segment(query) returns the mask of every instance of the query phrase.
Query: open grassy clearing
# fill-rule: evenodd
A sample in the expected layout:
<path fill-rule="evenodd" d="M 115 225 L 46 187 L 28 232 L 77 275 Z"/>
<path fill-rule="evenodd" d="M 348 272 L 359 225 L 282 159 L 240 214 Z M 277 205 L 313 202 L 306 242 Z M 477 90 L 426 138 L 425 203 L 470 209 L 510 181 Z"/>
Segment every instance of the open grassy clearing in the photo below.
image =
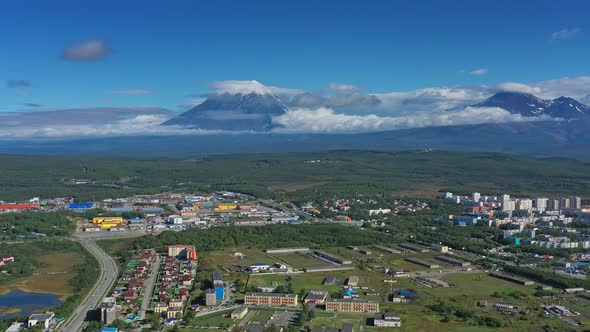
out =
<path fill-rule="evenodd" d="M 307 253 L 293 252 L 295 253 L 290 253 L 272 254 L 272 256 L 278 258 L 294 268 L 298 269 L 302 269 L 306 267 L 317 267 L 329 265 L 329 263 L 316 258 L 311 255 L 311 253 Z"/>
<path fill-rule="evenodd" d="M 60 295 L 62 301 L 68 296 L 73 294 L 74 290 L 70 282 L 77 275 L 72 269 L 77 265 L 84 263 L 84 258 L 79 252 L 56 252 L 38 257 L 38 259 L 43 265 L 35 269 L 34 274 L 30 276 L 17 279 L 12 282 L 2 286 L 2 291 L 7 291 L 15 288 L 25 292 L 46 293 Z"/>

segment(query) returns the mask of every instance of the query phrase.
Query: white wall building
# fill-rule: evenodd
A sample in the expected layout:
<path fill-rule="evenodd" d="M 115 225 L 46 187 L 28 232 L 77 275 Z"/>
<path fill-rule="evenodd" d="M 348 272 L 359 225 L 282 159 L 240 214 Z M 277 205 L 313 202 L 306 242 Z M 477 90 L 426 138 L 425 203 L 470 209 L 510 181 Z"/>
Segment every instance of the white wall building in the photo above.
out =
<path fill-rule="evenodd" d="M 393 313 L 384 313 L 382 314 L 377 314 L 374 319 L 374 326 L 379 327 L 388 327 L 397 328 L 401 327 L 401 318 L 399 314 Z"/>

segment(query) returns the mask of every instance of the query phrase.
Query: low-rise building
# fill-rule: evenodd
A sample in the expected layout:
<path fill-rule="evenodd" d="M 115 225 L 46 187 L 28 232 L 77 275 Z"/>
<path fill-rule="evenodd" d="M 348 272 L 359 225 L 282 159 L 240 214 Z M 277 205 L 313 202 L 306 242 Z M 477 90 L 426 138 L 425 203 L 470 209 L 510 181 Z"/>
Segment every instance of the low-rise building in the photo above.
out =
<path fill-rule="evenodd" d="M 401 318 L 399 314 L 395 313 L 380 313 L 382 314 L 377 314 L 374 319 L 374 326 L 379 327 L 390 327 L 397 328 L 401 327 Z"/>
<path fill-rule="evenodd" d="M 533 285 L 534 281 L 522 278 L 517 276 L 511 275 L 506 274 L 498 272 L 490 272 L 490 275 L 494 277 L 512 282 L 522 285 L 528 286 L 529 285 Z"/>
<path fill-rule="evenodd" d="M 440 265 L 427 261 L 416 258 L 410 257 L 406 258 L 405 259 L 405 260 L 414 264 L 429 268 L 430 269 L 439 268 L 440 266 Z"/>
<path fill-rule="evenodd" d="M 244 303 L 247 305 L 256 305 L 279 306 L 297 306 L 298 300 L 298 294 L 280 293 L 266 293 L 258 292 L 256 293 L 252 292 L 250 293 L 246 293 L 244 299 Z"/>
<path fill-rule="evenodd" d="M 378 301 L 367 300 L 355 298 L 347 299 L 335 298 L 337 299 L 332 299 L 326 300 L 326 311 L 337 311 L 360 312 L 379 312 L 380 305 Z"/>
<path fill-rule="evenodd" d="M 449 256 L 443 255 L 439 256 L 435 256 L 435 259 L 451 264 L 457 266 L 465 267 L 471 265 L 471 263 L 469 262 L 457 259 L 454 258 Z"/>
<path fill-rule="evenodd" d="M 354 286 L 352 287 L 358 286 L 359 281 L 359 277 L 357 276 L 350 276 L 347 280 L 347 285 L 350 286 Z"/>
<path fill-rule="evenodd" d="M 25 324 L 21 322 L 14 322 L 4 331 L 7 332 L 16 332 L 20 331 L 25 328 L 26 328 Z"/>
<path fill-rule="evenodd" d="M 242 307 L 234 310 L 230 315 L 231 319 L 243 319 L 246 315 L 248 312 L 248 308 L 246 307 Z"/>
<path fill-rule="evenodd" d="M 182 315 L 182 307 L 169 307 L 167 311 L 166 312 L 166 317 L 169 319 L 173 319 L 177 318 L 178 315 Z"/>
<path fill-rule="evenodd" d="M 267 270 L 271 267 L 270 266 L 269 264 L 261 263 L 256 263 L 249 266 L 248 270 L 255 273 L 258 272 Z"/>
<path fill-rule="evenodd" d="M 45 329 L 48 329 L 55 315 L 53 312 L 46 312 L 43 314 L 34 314 L 30 315 L 27 323 L 27 327 L 30 328 L 35 326 L 39 323 L 43 325 Z"/>
<path fill-rule="evenodd" d="M 166 303 L 162 302 L 159 302 L 154 305 L 154 312 L 157 313 L 162 313 L 167 311 L 168 310 L 168 306 Z"/>
<path fill-rule="evenodd" d="M 349 259 L 345 259 L 336 255 L 323 251 L 314 251 L 315 255 L 321 258 L 337 264 L 346 265 L 352 264 L 352 261 Z"/>
<path fill-rule="evenodd" d="M 432 246 L 431 244 L 431 249 L 437 252 L 444 253 L 448 253 L 449 251 L 449 247 L 447 246 L 435 244 L 433 244 Z"/>
<path fill-rule="evenodd" d="M 304 303 L 308 304 L 324 304 L 327 297 L 327 292 L 325 291 L 312 290 L 310 291 L 309 291 L 304 300 Z"/>

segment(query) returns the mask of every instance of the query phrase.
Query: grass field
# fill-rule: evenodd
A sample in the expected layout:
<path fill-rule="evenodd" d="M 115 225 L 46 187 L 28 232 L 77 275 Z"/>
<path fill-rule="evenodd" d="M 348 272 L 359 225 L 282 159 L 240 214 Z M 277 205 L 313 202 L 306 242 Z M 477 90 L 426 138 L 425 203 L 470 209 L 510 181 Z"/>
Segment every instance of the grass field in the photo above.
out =
<path fill-rule="evenodd" d="M 56 252 L 38 257 L 38 260 L 44 264 L 34 271 L 34 275 L 17 279 L 10 283 L 2 286 L 2 290 L 6 291 L 15 288 L 26 292 L 47 293 L 60 295 L 62 301 L 68 296 L 73 294 L 73 288 L 69 281 L 77 275 L 72 270 L 73 267 L 84 262 L 84 257 L 78 253 L 72 252 Z"/>
<path fill-rule="evenodd" d="M 310 253 L 306 253 L 294 252 L 295 253 L 290 253 L 272 254 L 272 256 L 278 258 L 294 268 L 298 269 L 302 269 L 306 267 L 314 267 L 325 266 L 330 264 L 314 257 Z"/>
<path fill-rule="evenodd" d="M 540 316 L 539 305 L 549 302 L 533 296 L 535 286 L 523 286 L 492 277 L 483 272 L 450 274 L 437 277 L 455 286 L 447 288 L 429 288 L 420 285 L 407 278 L 400 278 L 393 284 L 383 282 L 387 277 L 384 273 L 373 270 L 373 266 L 403 267 L 407 263 L 411 269 L 422 270 L 427 269 L 404 261 L 403 258 L 410 256 L 440 263 L 434 260 L 435 252 L 395 254 L 382 253 L 376 249 L 361 247 L 373 251 L 373 257 L 381 261 L 362 269 L 311 273 L 296 273 L 288 275 L 249 275 L 244 272 L 224 272 L 226 280 L 234 280 L 240 278 L 251 286 L 270 284 L 292 285 L 294 292 L 298 293 L 302 290 L 324 290 L 336 297 L 342 295 L 344 281 L 351 276 L 360 276 L 359 285 L 380 294 L 376 296 L 367 296 L 364 290 L 359 290 L 359 297 L 381 301 L 381 312 L 396 312 L 402 315 L 403 325 L 400 331 L 475 331 L 541 331 L 546 326 L 560 330 L 566 330 L 570 327 L 558 317 L 546 318 Z M 258 249 L 246 248 L 236 248 L 220 251 L 208 252 L 202 256 L 202 274 L 215 270 L 220 271 L 237 265 L 244 267 L 255 262 L 266 262 L 271 263 L 280 258 L 294 266 L 308 264 L 309 257 L 295 253 L 269 255 Z M 442 316 L 428 309 L 429 305 L 436 303 L 441 299 L 450 305 L 472 310 L 475 315 L 494 317 L 504 322 L 503 328 L 493 329 L 475 325 L 474 320 L 462 320 L 453 316 L 449 322 L 441 322 Z M 353 323 L 357 331 L 362 325 L 363 331 L 385 331 L 367 325 L 373 314 L 354 314 L 326 312 L 319 310 L 311 324 L 338 328 L 344 323 Z M 587 326 L 590 322 L 590 301 L 581 300 L 573 301 L 573 296 L 569 295 L 558 301 L 572 309 L 581 312 L 583 316 L 578 318 Z M 414 304 L 396 304 L 389 302 L 389 294 L 392 288 L 411 289 L 418 296 Z M 504 316 L 491 306 L 496 302 L 514 304 L 529 311 L 527 315 Z M 199 327 L 234 324 L 228 317 L 211 316 L 197 320 Z M 324 250 L 346 257 L 351 257 L 356 261 L 366 256 L 342 247 L 329 247 Z M 249 324 L 260 323 L 269 319 L 273 311 L 259 310 L 249 318 Z M 327 275 L 336 276 L 337 282 L 333 285 L 322 285 Z M 486 308 L 477 307 L 478 300 L 486 300 L 491 304 Z M 233 255 L 238 251 L 246 257 L 239 259 Z M 510 294 L 521 294 L 522 298 L 513 298 Z M 569 330 L 583 330 L 583 325 Z M 184 331 L 201 331 L 197 329 L 184 329 Z M 236 294 L 236 298 L 240 300 L 240 294 Z"/>
<path fill-rule="evenodd" d="M 208 271 L 223 271 L 224 267 L 232 269 L 240 267 L 241 268 L 246 268 L 255 263 L 263 263 L 272 264 L 276 262 L 276 259 L 269 255 L 258 249 L 238 248 L 232 248 L 220 251 L 208 252 L 200 257 L 200 266 L 201 270 Z"/>

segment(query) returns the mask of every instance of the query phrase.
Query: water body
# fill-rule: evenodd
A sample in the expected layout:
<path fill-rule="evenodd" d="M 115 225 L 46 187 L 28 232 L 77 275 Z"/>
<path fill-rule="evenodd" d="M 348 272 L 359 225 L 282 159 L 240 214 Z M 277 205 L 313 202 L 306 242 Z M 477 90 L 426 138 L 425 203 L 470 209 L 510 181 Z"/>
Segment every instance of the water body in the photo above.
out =
<path fill-rule="evenodd" d="M 34 311 L 50 307 L 61 305 L 63 302 L 59 300 L 59 296 L 54 294 L 40 293 L 26 292 L 16 289 L 10 290 L 10 292 L 0 296 L 0 308 L 1 310 L 16 308 L 20 309 L 21 311 L 17 313 L 0 316 L 0 320 L 14 316 L 28 315 Z"/>

